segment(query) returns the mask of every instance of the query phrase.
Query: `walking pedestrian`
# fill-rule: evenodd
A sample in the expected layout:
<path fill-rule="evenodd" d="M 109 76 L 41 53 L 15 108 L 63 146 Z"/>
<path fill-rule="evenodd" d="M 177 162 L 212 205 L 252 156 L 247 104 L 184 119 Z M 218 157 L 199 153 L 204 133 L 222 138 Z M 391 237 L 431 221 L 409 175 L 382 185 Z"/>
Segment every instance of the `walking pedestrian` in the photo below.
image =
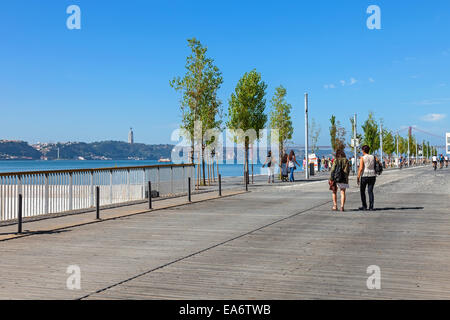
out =
<path fill-rule="evenodd" d="M 287 153 L 284 153 L 282 157 L 280 166 L 281 168 L 281 175 L 283 183 L 288 181 L 288 157 Z"/>
<path fill-rule="evenodd" d="M 270 184 L 272 178 L 272 183 L 274 183 L 274 166 L 276 161 L 272 156 L 271 150 L 270 152 L 269 150 L 265 161 L 265 162 L 262 167 L 264 168 L 267 164 L 268 172 L 268 183 Z"/>
<path fill-rule="evenodd" d="M 338 150 L 336 153 L 336 158 L 331 169 L 330 178 L 330 189 L 332 192 L 333 207 L 332 210 L 337 212 L 337 189 L 339 188 L 341 196 L 341 204 L 340 211 L 343 212 L 346 210 L 344 209 L 346 198 L 346 191 L 349 187 L 348 181 L 350 170 L 350 163 L 345 154 L 344 150 Z"/>
<path fill-rule="evenodd" d="M 295 154 L 293 150 L 291 150 L 288 159 L 288 167 L 290 171 L 289 181 L 292 182 L 294 182 L 294 172 L 296 169 L 295 163 L 296 164 L 300 167 L 300 165 L 296 160 Z"/>
<path fill-rule="evenodd" d="M 365 144 L 362 148 L 363 154 L 360 161 L 360 165 L 357 178 L 357 182 L 360 187 L 360 192 L 362 204 L 362 207 L 358 208 L 361 210 L 368 210 L 366 199 L 366 188 L 368 189 L 369 201 L 369 210 L 374 210 L 374 196 L 373 192 L 374 186 L 376 182 L 375 161 L 376 161 L 374 156 L 369 154 L 371 148 Z"/>

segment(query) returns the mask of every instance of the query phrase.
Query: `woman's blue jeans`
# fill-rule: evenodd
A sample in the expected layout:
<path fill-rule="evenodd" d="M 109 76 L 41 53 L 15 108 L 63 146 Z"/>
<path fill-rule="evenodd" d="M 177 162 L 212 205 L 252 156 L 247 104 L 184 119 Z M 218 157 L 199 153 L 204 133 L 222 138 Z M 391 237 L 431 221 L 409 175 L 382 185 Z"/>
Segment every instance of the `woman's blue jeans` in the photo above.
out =
<path fill-rule="evenodd" d="M 289 180 L 290 182 L 294 182 L 294 168 L 292 167 L 288 168 L 290 169 L 290 176 Z"/>

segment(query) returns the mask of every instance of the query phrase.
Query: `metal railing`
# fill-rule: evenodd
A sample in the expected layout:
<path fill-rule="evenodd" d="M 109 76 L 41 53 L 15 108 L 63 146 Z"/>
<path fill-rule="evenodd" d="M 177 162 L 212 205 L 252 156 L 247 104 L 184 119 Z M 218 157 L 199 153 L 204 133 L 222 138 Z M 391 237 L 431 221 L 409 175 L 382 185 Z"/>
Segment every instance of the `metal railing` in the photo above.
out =
<path fill-rule="evenodd" d="M 195 166 L 190 164 L 169 164 L 164 165 L 125 167 L 43 171 L 0 173 L 0 221 L 6 221 L 18 218 L 19 195 L 22 195 L 23 218 L 78 210 L 91 209 L 95 207 L 95 190 L 98 185 L 100 189 L 100 205 L 104 206 L 144 200 L 148 198 L 148 181 L 152 181 L 152 191 L 157 191 L 160 197 L 166 197 L 187 194 L 187 181 L 189 177 L 194 178 L 195 174 Z"/>

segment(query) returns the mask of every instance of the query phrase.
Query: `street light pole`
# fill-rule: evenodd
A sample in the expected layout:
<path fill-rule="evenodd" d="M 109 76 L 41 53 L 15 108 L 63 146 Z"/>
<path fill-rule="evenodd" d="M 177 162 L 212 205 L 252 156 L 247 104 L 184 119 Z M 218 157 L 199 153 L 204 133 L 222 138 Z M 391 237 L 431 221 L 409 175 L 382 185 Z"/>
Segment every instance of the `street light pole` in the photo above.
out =
<path fill-rule="evenodd" d="M 354 119 L 354 169 L 355 175 L 357 172 L 357 140 L 356 142 L 357 136 L 357 115 L 355 112 Z"/>
<path fill-rule="evenodd" d="M 309 164 L 308 143 L 309 139 L 308 134 L 309 134 L 308 125 L 308 93 L 305 93 L 305 159 L 306 157 L 305 165 L 305 169 L 304 167 L 305 173 L 305 177 L 308 181 L 309 177 Z"/>
<path fill-rule="evenodd" d="M 415 138 L 416 142 L 416 149 L 415 160 L 415 164 L 417 167 L 418 159 L 417 161 L 418 157 L 418 149 L 417 138 Z"/>
<path fill-rule="evenodd" d="M 382 164 L 383 162 L 383 141 L 382 128 L 382 124 L 380 124 L 380 160 Z"/>
<path fill-rule="evenodd" d="M 409 127 L 408 138 L 408 167 L 409 167 L 411 163 L 410 162 L 410 147 L 411 131 L 411 127 Z"/>
<path fill-rule="evenodd" d="M 398 169 L 400 165 L 399 160 L 399 132 L 397 132 L 397 167 Z"/>

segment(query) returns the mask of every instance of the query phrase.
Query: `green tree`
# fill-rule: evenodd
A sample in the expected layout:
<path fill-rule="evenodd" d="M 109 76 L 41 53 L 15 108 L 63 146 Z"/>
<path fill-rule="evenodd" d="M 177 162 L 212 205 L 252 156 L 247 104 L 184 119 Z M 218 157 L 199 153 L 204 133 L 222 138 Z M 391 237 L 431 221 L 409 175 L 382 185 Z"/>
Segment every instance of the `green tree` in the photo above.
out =
<path fill-rule="evenodd" d="M 341 126 L 340 121 L 337 121 L 335 116 L 333 114 L 330 119 L 330 127 L 329 129 L 330 133 L 331 145 L 334 153 L 338 150 L 344 150 L 345 148 L 345 138 L 346 132 L 345 127 Z"/>
<path fill-rule="evenodd" d="M 362 128 L 364 132 L 363 144 L 369 146 L 372 153 L 380 148 L 380 142 L 379 129 L 378 124 L 374 117 L 374 113 L 370 112 L 368 118 L 364 123 L 362 127 Z"/>
<path fill-rule="evenodd" d="M 407 138 L 406 138 L 399 136 L 399 150 L 400 154 L 405 155 L 407 154 L 408 148 L 408 143 Z"/>
<path fill-rule="evenodd" d="M 344 150 L 345 148 L 345 142 L 346 132 L 345 128 L 341 125 L 340 121 L 337 121 L 336 126 L 336 139 L 335 144 L 336 150 Z"/>
<path fill-rule="evenodd" d="M 193 38 L 187 40 L 191 53 L 187 58 L 185 67 L 187 71 L 183 77 L 176 77 L 169 83 L 175 90 L 182 93 L 181 105 L 182 121 L 181 128 L 185 130 L 189 135 L 191 140 L 191 161 L 193 164 L 194 158 L 194 146 L 196 142 L 201 144 L 202 152 L 202 162 L 203 182 L 205 185 L 205 162 L 204 151 L 207 144 L 211 143 L 211 141 L 203 141 L 203 135 L 208 129 L 219 128 L 221 124 L 221 102 L 217 97 L 217 92 L 223 82 L 222 75 L 218 67 L 214 65 L 214 60 L 206 56 L 207 48 L 203 46 L 199 40 Z M 194 127 L 195 121 L 200 121 L 202 132 L 199 138 L 201 141 L 195 141 Z"/>
<path fill-rule="evenodd" d="M 309 127 L 309 133 L 311 144 L 311 150 L 313 154 L 317 152 L 318 151 L 318 147 L 317 145 L 319 138 L 321 130 L 321 129 L 320 125 L 317 124 L 314 118 L 312 118 Z"/>
<path fill-rule="evenodd" d="M 287 92 L 285 88 L 281 85 L 275 89 L 275 93 L 271 100 L 270 127 L 279 131 L 279 163 L 281 163 L 281 158 L 285 152 L 284 147 L 288 140 L 292 139 L 293 127 L 290 113 L 292 108 L 291 104 L 287 103 L 286 98 Z"/>
<path fill-rule="evenodd" d="M 391 155 L 396 151 L 396 142 L 394 136 L 392 132 L 385 129 L 383 131 L 383 152 L 386 153 L 391 159 Z"/>
<path fill-rule="evenodd" d="M 250 144 L 253 144 L 255 139 L 260 139 L 259 131 L 264 128 L 267 121 L 267 116 L 265 113 L 266 102 L 265 98 L 267 86 L 263 80 L 262 82 L 261 74 L 254 70 L 244 74 L 237 84 L 234 92 L 229 100 L 228 115 L 229 119 L 227 123 L 228 128 L 236 130 L 236 141 L 244 144 L 245 152 L 245 171 L 248 175 L 248 152 Z M 256 136 L 247 135 L 245 131 L 254 130 Z"/>
<path fill-rule="evenodd" d="M 330 128 L 329 128 L 331 144 L 334 153 L 335 151 L 336 153 L 336 145 L 337 131 L 337 127 L 336 118 L 333 114 L 330 119 Z"/>

